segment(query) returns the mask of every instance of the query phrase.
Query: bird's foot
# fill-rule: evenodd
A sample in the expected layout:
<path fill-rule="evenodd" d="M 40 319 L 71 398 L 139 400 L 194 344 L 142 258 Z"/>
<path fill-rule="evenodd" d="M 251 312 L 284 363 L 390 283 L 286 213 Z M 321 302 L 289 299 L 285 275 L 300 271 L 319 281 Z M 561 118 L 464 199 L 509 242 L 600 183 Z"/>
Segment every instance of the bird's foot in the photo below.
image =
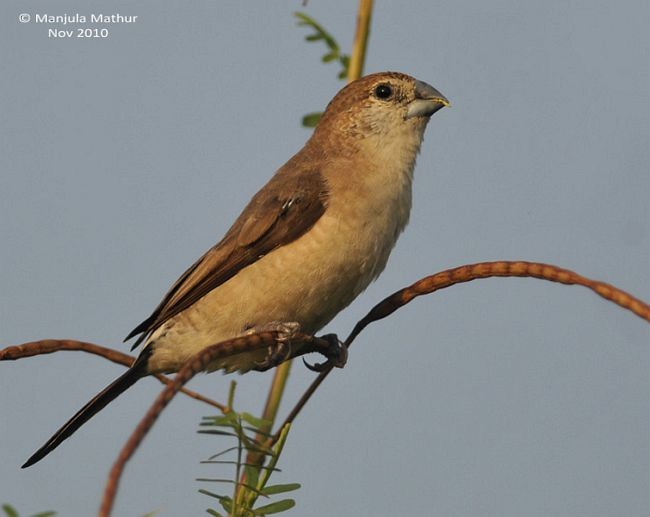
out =
<path fill-rule="evenodd" d="M 312 365 L 306 362 L 303 357 L 303 362 L 308 369 L 319 373 L 331 368 L 332 367 L 342 368 L 346 364 L 348 356 L 348 349 L 338 338 L 337 334 L 327 334 L 318 338 L 327 342 L 328 344 L 327 348 L 321 349 L 317 351 L 326 357 L 326 361 L 320 363 L 316 363 Z"/>
<path fill-rule="evenodd" d="M 266 357 L 261 361 L 256 361 L 254 369 L 257 371 L 266 371 L 292 358 L 292 353 L 291 340 L 301 329 L 300 324 L 296 322 L 271 322 L 260 327 L 256 327 L 248 330 L 246 334 L 268 331 L 280 332 L 274 344 L 268 346 Z"/>

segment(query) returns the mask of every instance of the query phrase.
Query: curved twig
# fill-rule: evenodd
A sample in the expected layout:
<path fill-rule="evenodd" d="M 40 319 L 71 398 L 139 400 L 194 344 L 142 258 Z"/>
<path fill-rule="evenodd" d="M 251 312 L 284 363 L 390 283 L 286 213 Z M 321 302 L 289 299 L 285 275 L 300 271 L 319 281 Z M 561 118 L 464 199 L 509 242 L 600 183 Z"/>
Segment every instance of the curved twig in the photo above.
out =
<path fill-rule="evenodd" d="M 106 358 L 114 363 L 130 367 L 135 359 L 134 357 L 128 354 L 92 343 L 74 340 L 62 340 L 46 339 L 13 346 L 0 350 L 0 361 L 9 360 L 14 360 L 44 354 L 48 354 L 60 351 L 82 351 Z M 190 397 L 214 407 L 225 413 L 229 411 L 227 406 L 200 394 L 200 393 L 182 387 L 181 391 L 186 395 Z M 160 373 L 154 376 L 162 383 L 168 385 L 174 381 Z"/>
<path fill-rule="evenodd" d="M 495 261 L 466 265 L 446 270 L 424 278 L 407 287 L 400 290 L 387 297 L 376 305 L 357 323 L 344 344 L 349 347 L 362 330 L 371 323 L 385 318 L 417 297 L 458 284 L 478 279 L 494 277 L 530 277 L 570 285 L 579 285 L 589 288 L 597 294 L 644 319 L 650 322 L 650 305 L 620 289 L 603 282 L 587 278 L 572 271 L 548 264 L 522 261 Z M 318 387 L 334 368 L 330 366 L 318 375 L 286 418 L 284 424 L 293 422 L 299 413 Z M 278 437 L 276 433 L 271 443 L 275 443 Z"/>
<path fill-rule="evenodd" d="M 44 339 L 18 345 L 10 346 L 0 351 L 0 361 L 7 360 L 12 360 L 44 354 L 48 354 L 60 351 L 82 351 L 103 357 L 115 363 L 129 367 L 136 358 L 122 352 L 92 343 L 67 339 L 58 340 L 54 339 Z"/>

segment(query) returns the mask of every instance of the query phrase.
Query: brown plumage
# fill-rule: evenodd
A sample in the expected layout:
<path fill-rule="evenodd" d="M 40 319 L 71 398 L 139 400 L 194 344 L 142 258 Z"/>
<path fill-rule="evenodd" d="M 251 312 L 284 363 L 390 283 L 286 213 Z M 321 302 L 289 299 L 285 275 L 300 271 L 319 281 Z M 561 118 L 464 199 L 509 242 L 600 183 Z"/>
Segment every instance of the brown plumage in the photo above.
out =
<path fill-rule="evenodd" d="M 141 377 L 156 372 L 175 372 L 193 355 L 205 347 L 272 323 L 285 322 L 298 323 L 304 332 L 315 333 L 344 308 L 380 274 L 397 239 L 407 223 L 411 205 L 411 186 L 415 161 L 429 117 L 448 102 L 432 87 L 404 74 L 387 72 L 367 76 L 346 86 L 331 101 L 308 142 L 256 194 L 220 242 L 210 249 L 177 280 L 151 315 L 130 333 L 127 339 L 140 334 L 137 344 L 144 342 L 144 349 L 132 367 L 82 408 L 61 429 L 22 466 L 26 467 L 42 459 L 80 426 Z M 265 357 L 259 354 L 241 354 L 212 363 L 207 370 L 248 371 Z"/>
<path fill-rule="evenodd" d="M 269 181 L 264 191 L 256 194 L 221 241 L 209 250 L 177 280 L 151 315 L 139 325 L 126 337 L 125 341 L 138 334 L 142 334 L 132 348 L 136 347 L 147 335 L 172 317 L 189 307 L 203 296 L 229 279 L 239 271 L 279 246 L 291 242 L 307 231 L 324 212 L 327 198 L 327 187 L 318 170 L 304 170 L 297 166 L 284 167 Z"/>

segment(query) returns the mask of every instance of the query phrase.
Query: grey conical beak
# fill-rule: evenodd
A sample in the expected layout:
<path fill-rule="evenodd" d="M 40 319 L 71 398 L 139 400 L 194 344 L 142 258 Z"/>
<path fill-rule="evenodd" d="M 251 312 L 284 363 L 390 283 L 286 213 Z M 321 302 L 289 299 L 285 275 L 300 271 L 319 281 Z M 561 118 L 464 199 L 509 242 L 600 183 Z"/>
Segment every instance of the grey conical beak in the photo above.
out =
<path fill-rule="evenodd" d="M 417 79 L 415 82 L 415 99 L 408 104 L 407 110 L 406 119 L 423 116 L 428 117 L 443 107 L 450 106 L 450 103 L 444 95 L 430 85 Z"/>

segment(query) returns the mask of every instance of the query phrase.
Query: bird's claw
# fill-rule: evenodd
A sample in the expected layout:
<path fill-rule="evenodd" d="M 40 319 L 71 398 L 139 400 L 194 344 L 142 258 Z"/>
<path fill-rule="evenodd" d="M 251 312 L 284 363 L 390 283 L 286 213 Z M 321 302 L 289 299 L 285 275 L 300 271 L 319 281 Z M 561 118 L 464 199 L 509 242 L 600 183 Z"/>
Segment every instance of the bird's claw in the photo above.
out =
<path fill-rule="evenodd" d="M 280 333 L 275 342 L 267 347 L 267 354 L 263 361 L 256 361 L 254 369 L 258 371 L 266 371 L 281 364 L 292 357 L 292 349 L 290 340 L 296 333 L 300 331 L 300 324 L 293 322 L 272 322 L 262 327 L 249 330 L 249 333 L 264 331 L 275 331 Z"/>
<path fill-rule="evenodd" d="M 255 362 L 255 370 L 260 371 L 265 371 L 277 366 L 291 358 L 291 353 L 292 351 L 290 342 L 288 341 L 279 341 L 267 347 L 267 353 L 264 360 Z"/>
<path fill-rule="evenodd" d="M 328 334 L 320 337 L 329 343 L 329 347 L 327 349 L 318 351 L 326 357 L 326 361 L 321 363 L 309 364 L 303 357 L 303 362 L 306 367 L 312 371 L 320 373 L 332 367 L 342 368 L 346 364 L 348 355 L 348 349 L 338 338 L 336 334 Z"/>

